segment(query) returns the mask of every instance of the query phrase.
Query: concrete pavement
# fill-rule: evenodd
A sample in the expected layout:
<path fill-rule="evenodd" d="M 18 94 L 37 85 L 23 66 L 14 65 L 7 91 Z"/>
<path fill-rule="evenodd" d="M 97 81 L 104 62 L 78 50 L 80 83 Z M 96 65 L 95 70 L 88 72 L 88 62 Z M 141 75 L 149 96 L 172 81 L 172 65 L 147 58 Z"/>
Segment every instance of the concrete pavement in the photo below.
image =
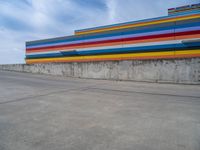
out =
<path fill-rule="evenodd" d="M 96 150 L 155 150 L 200 150 L 200 86 L 196 85 L 183 85 L 163 84 L 130 82 L 123 82 L 100 80 L 79 79 L 50 76 L 22 73 L 0 71 L 0 150 Z"/>

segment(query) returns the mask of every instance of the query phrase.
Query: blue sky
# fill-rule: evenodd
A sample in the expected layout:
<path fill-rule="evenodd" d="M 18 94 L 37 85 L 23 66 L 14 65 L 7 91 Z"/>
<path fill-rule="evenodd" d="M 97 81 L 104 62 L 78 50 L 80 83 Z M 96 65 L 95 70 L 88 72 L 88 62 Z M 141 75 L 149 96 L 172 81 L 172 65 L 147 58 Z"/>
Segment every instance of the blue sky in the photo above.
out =
<path fill-rule="evenodd" d="M 69 35 L 73 34 L 73 30 L 116 23 L 131 21 L 167 15 L 167 9 L 173 7 L 195 3 L 199 3 L 199 0 L 172 0 L 168 1 L 164 0 L 0 0 L 0 64 L 24 63 L 25 51 L 25 41 L 37 40 L 38 39 L 49 38 Z"/>

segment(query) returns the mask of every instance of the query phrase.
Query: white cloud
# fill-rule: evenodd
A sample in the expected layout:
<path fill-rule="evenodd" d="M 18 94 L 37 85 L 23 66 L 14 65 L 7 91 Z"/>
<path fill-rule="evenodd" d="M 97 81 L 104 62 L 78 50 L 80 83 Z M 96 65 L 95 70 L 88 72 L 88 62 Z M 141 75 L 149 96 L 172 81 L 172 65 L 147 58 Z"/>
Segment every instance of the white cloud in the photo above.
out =
<path fill-rule="evenodd" d="M 5 19 L 11 19 L 15 21 L 6 24 L 0 19 L 0 38 L 1 36 L 0 45 L 0 64 L 15 63 L 24 63 L 25 52 L 25 41 L 35 40 L 38 39 L 55 37 L 60 36 L 64 36 L 69 34 L 73 34 L 74 30 L 76 29 L 95 26 L 102 23 L 106 23 L 106 18 L 105 20 L 106 12 L 96 8 L 90 8 L 86 9 L 84 8 L 73 0 L 28 0 L 29 5 L 21 3 L 20 5 L 9 1 L 0 2 L 0 18 L 1 15 L 5 17 Z M 26 31 L 24 27 L 19 27 L 20 29 L 16 30 L 16 27 L 19 23 L 29 28 Z"/>
<path fill-rule="evenodd" d="M 108 9 L 108 13 L 109 21 L 112 23 L 116 21 L 117 15 L 117 11 L 116 13 L 117 9 L 118 8 L 116 8 L 118 3 L 117 0 L 106 0 L 106 4 Z"/>
<path fill-rule="evenodd" d="M 149 18 L 162 16 L 166 16 L 167 14 L 167 9 L 172 7 L 176 7 L 195 3 L 199 3 L 199 0 L 177 0 L 173 1 L 159 0 L 107 0 L 107 6 L 109 9 L 109 17 L 112 23 L 126 22 L 131 21 L 144 19 Z"/>

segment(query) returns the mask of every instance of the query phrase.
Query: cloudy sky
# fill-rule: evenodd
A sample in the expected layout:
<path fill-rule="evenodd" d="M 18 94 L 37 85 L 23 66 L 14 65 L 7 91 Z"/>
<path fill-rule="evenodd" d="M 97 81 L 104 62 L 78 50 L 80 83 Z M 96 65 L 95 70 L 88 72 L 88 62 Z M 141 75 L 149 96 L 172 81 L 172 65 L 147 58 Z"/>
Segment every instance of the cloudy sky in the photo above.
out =
<path fill-rule="evenodd" d="M 25 51 L 25 41 L 37 40 L 38 39 L 49 38 L 68 35 L 73 34 L 73 30 L 79 29 L 110 24 L 136 20 L 155 17 L 167 15 L 167 9 L 173 7 L 195 3 L 199 3 L 199 0 L 169 0 L 171 1 L 163 0 L 0 0 L 0 64 L 24 63 Z"/>

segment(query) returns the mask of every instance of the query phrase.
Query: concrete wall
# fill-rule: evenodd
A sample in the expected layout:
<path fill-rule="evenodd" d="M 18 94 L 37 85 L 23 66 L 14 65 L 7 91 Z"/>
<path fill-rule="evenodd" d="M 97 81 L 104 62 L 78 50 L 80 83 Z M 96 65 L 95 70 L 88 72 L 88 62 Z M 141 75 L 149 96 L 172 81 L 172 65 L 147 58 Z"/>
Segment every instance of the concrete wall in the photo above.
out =
<path fill-rule="evenodd" d="M 73 77 L 84 78 L 106 79 L 113 80 L 128 80 L 137 81 L 160 82 L 181 83 L 196 84 L 200 84 L 200 58 L 192 58 L 188 59 L 179 59 L 157 60 L 143 60 L 115 61 L 96 62 L 74 63 L 60 63 L 38 64 L 28 65 L 24 64 L 8 65 L 0 65 L 0 70 L 6 70 L 24 72 L 37 73 L 42 74 L 57 75 Z"/>

